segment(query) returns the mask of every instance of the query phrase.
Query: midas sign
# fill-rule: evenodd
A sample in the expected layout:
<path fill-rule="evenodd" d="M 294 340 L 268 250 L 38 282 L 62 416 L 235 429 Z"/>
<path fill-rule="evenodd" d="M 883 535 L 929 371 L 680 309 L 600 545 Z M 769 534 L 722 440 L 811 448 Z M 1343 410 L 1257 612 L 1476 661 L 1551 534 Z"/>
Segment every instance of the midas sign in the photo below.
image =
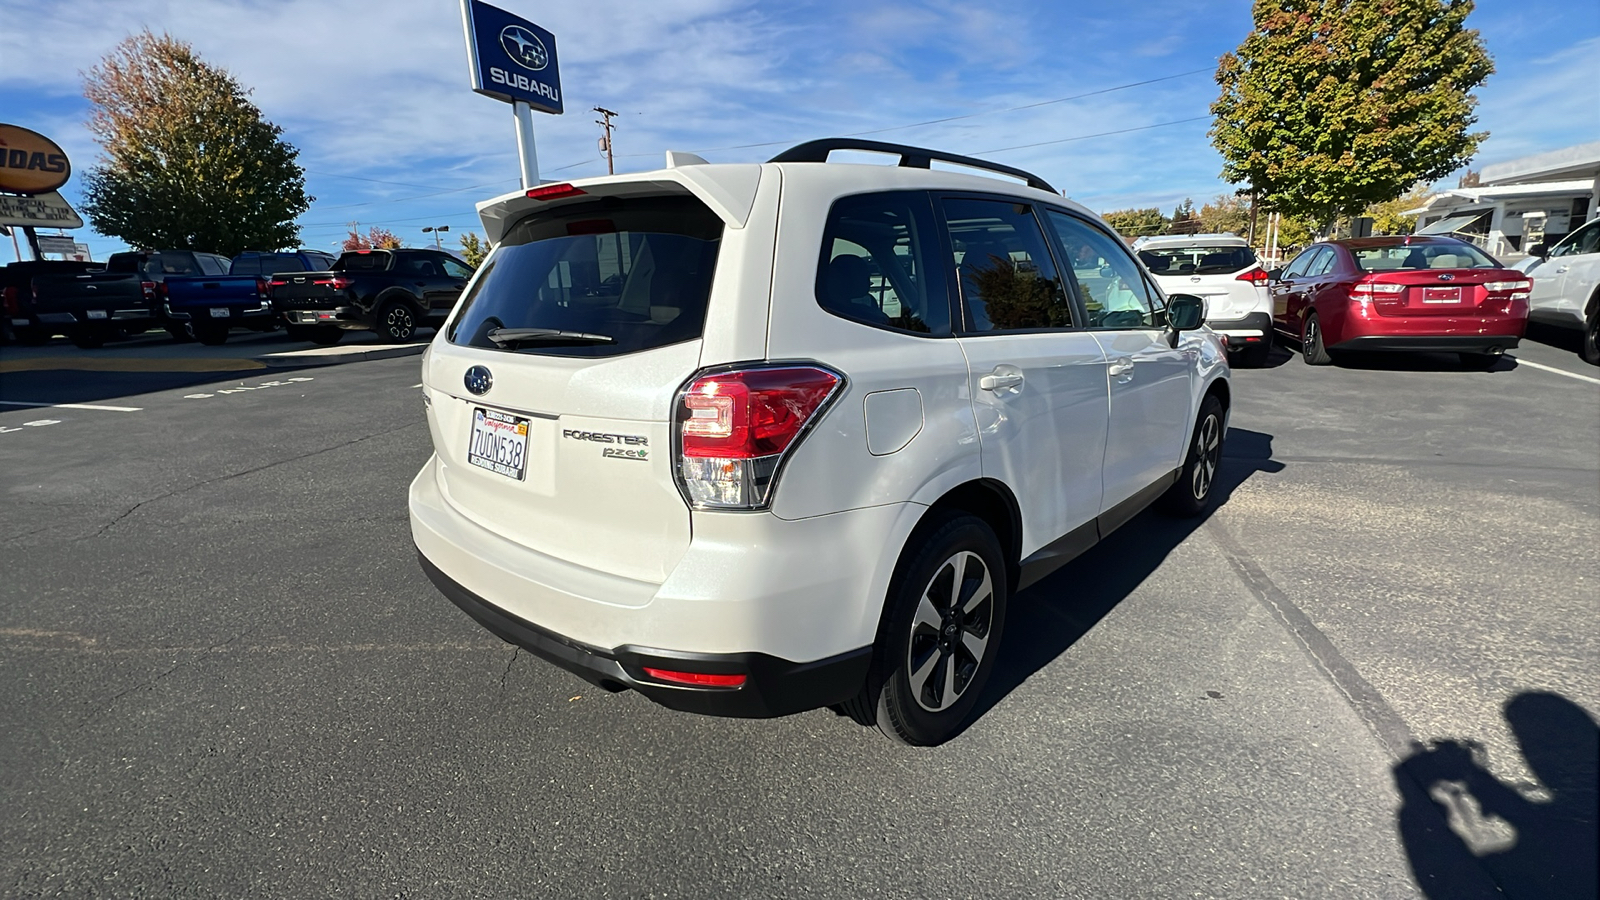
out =
<path fill-rule="evenodd" d="M 8 124 L 0 124 L 0 190 L 25 194 L 36 194 L 52 191 L 64 185 L 70 176 L 70 163 L 64 151 L 50 139 L 31 130 Z"/>

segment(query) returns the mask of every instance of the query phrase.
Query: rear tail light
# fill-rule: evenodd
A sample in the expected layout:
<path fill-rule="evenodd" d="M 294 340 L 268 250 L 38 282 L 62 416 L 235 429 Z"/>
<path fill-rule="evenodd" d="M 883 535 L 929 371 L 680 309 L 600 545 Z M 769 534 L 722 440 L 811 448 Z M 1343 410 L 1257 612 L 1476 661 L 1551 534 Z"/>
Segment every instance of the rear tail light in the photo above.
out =
<path fill-rule="evenodd" d="M 1525 280 L 1506 280 L 1508 281 L 1488 282 L 1482 286 L 1488 293 L 1511 292 L 1508 299 L 1512 301 L 1529 301 L 1531 293 L 1531 281 Z"/>
<path fill-rule="evenodd" d="M 813 365 L 738 368 L 699 375 L 679 392 L 674 425 L 677 455 L 675 471 L 681 490 L 692 507 L 708 509 L 759 509 L 768 507 L 783 460 L 840 391 L 844 381 L 838 373 Z"/>
<path fill-rule="evenodd" d="M 1405 285 L 1397 283 L 1371 282 L 1360 282 L 1351 287 L 1351 294 L 1359 297 L 1371 297 L 1377 295 L 1394 295 L 1402 293 L 1405 289 Z"/>
<path fill-rule="evenodd" d="M 18 315 L 20 312 L 17 296 L 18 292 L 16 286 L 7 286 L 2 290 L 0 290 L 0 307 L 6 315 L 11 316 Z"/>
<path fill-rule="evenodd" d="M 535 187 L 526 191 L 526 197 L 538 200 L 553 200 L 576 196 L 585 195 L 586 192 L 568 183 L 558 183 Z"/>
<path fill-rule="evenodd" d="M 265 278 L 256 278 L 258 298 L 263 300 L 268 299 L 270 287 L 270 282 Z"/>
<path fill-rule="evenodd" d="M 661 681 L 697 687 L 735 688 L 742 687 L 748 677 L 743 674 L 717 674 L 684 672 L 646 667 L 642 670 L 651 678 Z"/>
<path fill-rule="evenodd" d="M 1254 268 L 1239 274 L 1235 280 L 1250 282 L 1256 284 L 1261 284 L 1269 281 L 1269 275 L 1265 270 L 1258 268 Z"/>
<path fill-rule="evenodd" d="M 350 276 L 335 275 L 329 278 L 315 279 L 313 283 L 319 285 L 324 285 L 329 286 L 336 290 L 342 290 L 351 288 L 355 284 L 355 279 Z"/>
<path fill-rule="evenodd" d="M 284 286 L 290 283 L 285 279 L 274 278 L 269 283 L 270 287 Z"/>
<path fill-rule="evenodd" d="M 152 300 L 158 298 L 158 283 L 150 281 L 140 282 L 145 300 Z"/>

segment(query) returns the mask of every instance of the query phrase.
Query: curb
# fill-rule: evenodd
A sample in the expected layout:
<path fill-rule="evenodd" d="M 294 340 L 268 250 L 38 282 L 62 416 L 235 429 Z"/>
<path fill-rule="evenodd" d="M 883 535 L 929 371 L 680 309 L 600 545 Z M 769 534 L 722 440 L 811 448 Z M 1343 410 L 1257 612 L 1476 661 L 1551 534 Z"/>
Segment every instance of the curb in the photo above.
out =
<path fill-rule="evenodd" d="M 252 360 L 270 368 L 300 368 L 335 365 L 352 362 L 376 360 L 420 355 L 427 349 L 428 343 L 420 343 L 367 349 L 331 347 L 278 353 L 257 357 Z"/>

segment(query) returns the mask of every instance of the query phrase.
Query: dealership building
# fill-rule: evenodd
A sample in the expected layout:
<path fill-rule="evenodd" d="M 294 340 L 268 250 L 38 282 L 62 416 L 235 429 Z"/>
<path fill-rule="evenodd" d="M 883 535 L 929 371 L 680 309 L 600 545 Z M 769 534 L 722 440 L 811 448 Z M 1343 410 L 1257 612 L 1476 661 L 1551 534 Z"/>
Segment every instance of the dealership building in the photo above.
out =
<path fill-rule="evenodd" d="M 1513 260 L 1525 256 L 1529 247 L 1538 242 L 1550 246 L 1600 212 L 1600 142 L 1593 142 L 1483 167 L 1476 185 L 1443 191 L 1405 214 L 1418 216 L 1417 233 L 1450 234 L 1467 239 L 1501 259 Z"/>

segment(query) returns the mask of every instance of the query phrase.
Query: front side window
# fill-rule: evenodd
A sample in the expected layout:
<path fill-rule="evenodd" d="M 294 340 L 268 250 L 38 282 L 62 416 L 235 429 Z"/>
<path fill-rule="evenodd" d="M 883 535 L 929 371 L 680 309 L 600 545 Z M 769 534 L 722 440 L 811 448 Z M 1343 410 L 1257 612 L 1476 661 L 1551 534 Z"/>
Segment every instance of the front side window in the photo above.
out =
<path fill-rule="evenodd" d="M 1551 258 L 1600 252 L 1600 220 L 1590 223 L 1560 242 L 1550 253 Z"/>
<path fill-rule="evenodd" d="M 818 304 L 833 314 L 868 325 L 934 336 L 951 334 L 948 294 L 939 269 L 926 263 L 939 255 L 931 221 L 931 208 L 926 194 L 897 192 L 853 196 L 840 199 L 832 206 L 824 233 L 823 252 L 819 263 L 816 287 Z"/>
<path fill-rule="evenodd" d="M 1323 248 L 1316 245 L 1303 251 L 1293 259 L 1283 271 L 1281 278 L 1290 279 L 1304 276 L 1308 268 Z"/>
<path fill-rule="evenodd" d="M 1072 276 L 1085 305 L 1089 327 L 1111 329 L 1155 327 L 1161 306 L 1153 296 L 1137 264 L 1122 242 L 1084 221 L 1061 211 L 1051 210 L 1046 214 L 1070 260 L 1094 256 L 1101 262 L 1098 267 L 1073 267 Z"/>
<path fill-rule="evenodd" d="M 724 224 L 709 208 L 693 197 L 677 195 L 626 199 L 612 198 L 533 214 L 513 225 L 463 301 L 447 338 L 458 345 L 555 356 L 606 357 L 655 348 L 701 337 Z"/>
<path fill-rule="evenodd" d="M 1306 274 L 1311 277 L 1317 277 L 1327 274 L 1333 270 L 1337 263 L 1337 251 L 1330 247 L 1324 247 L 1321 253 L 1310 266 Z"/>
<path fill-rule="evenodd" d="M 968 330 L 976 333 L 1065 328 L 1073 326 L 1071 307 L 1031 204 L 986 199 L 946 198 L 942 206 L 954 254 Z"/>

